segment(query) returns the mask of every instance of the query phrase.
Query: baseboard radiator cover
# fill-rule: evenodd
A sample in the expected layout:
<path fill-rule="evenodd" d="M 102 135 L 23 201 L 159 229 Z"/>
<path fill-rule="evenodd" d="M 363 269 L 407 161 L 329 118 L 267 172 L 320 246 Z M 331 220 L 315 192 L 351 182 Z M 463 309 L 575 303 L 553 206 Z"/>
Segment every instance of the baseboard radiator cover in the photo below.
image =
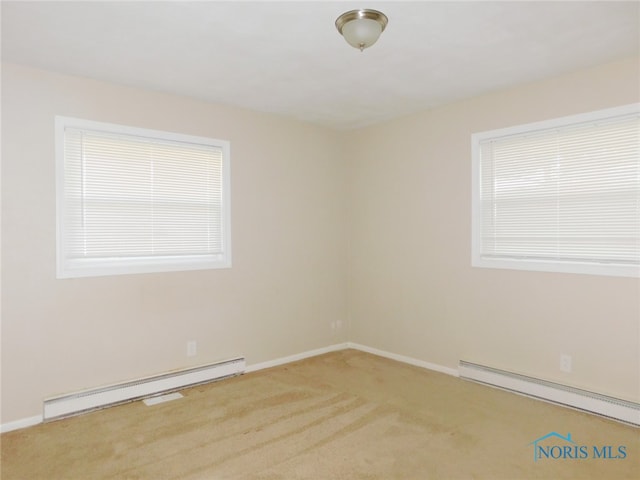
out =
<path fill-rule="evenodd" d="M 640 426 L 640 404 L 560 384 L 464 361 L 459 361 L 459 368 L 460 378 L 473 381 L 511 391 L 520 394 L 604 416 L 636 426 Z"/>
<path fill-rule="evenodd" d="M 97 388 L 85 390 L 64 395 L 46 398 L 44 402 L 43 421 L 49 421 L 67 417 L 106 407 L 141 399 L 178 390 L 183 388 L 207 383 L 242 374 L 245 370 L 246 364 L 244 357 L 239 357 L 230 360 L 173 371 L 167 373 Z"/>

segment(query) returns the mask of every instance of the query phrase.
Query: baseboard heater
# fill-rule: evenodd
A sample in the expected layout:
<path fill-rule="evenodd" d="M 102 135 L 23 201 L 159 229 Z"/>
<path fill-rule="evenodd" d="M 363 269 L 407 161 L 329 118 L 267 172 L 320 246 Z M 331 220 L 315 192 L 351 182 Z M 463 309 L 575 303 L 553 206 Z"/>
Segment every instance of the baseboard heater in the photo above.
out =
<path fill-rule="evenodd" d="M 174 391 L 187 387 L 206 383 L 241 374 L 245 371 L 246 364 L 244 358 L 240 357 L 221 362 L 173 371 L 167 373 L 126 382 L 49 398 L 45 399 L 43 417 L 45 421 L 58 419 L 102 408 Z"/>
<path fill-rule="evenodd" d="M 464 361 L 459 361 L 459 372 L 460 378 L 474 381 L 554 403 L 586 411 L 604 416 L 640 427 L 640 404 L 607 396 L 592 392 L 501 370 Z"/>

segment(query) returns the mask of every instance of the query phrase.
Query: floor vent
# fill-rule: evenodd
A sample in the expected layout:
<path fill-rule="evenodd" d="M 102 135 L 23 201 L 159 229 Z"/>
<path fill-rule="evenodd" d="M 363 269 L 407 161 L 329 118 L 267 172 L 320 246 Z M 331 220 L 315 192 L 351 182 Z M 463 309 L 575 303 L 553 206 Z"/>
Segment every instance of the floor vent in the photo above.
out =
<path fill-rule="evenodd" d="M 182 398 L 184 396 L 179 392 L 174 392 L 170 393 L 162 394 L 151 397 L 145 398 L 142 402 L 147 406 L 153 406 Z"/>
<path fill-rule="evenodd" d="M 459 367 L 460 378 L 471 380 L 551 402 L 601 415 L 640 427 L 640 404 L 607 396 L 592 392 L 526 376 L 496 369 L 460 360 Z"/>
<path fill-rule="evenodd" d="M 170 392 L 186 387 L 210 382 L 243 373 L 246 366 L 244 358 L 236 358 L 230 360 L 181 370 L 104 387 L 86 390 L 65 395 L 45 399 L 43 417 L 45 421 L 66 417 L 105 407 L 140 399 L 166 392 Z"/>

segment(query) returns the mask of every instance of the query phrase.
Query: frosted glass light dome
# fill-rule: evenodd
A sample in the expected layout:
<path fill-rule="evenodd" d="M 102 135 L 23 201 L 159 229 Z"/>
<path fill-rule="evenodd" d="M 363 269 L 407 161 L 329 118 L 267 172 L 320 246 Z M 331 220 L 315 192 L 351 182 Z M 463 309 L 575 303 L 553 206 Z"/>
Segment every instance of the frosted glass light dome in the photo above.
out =
<path fill-rule="evenodd" d="M 355 48 L 359 48 L 361 51 L 373 45 L 378 39 L 388 22 L 387 16 L 378 11 L 365 9 L 363 10 L 354 10 L 344 13 L 337 19 L 335 23 L 338 30 L 349 44 Z"/>

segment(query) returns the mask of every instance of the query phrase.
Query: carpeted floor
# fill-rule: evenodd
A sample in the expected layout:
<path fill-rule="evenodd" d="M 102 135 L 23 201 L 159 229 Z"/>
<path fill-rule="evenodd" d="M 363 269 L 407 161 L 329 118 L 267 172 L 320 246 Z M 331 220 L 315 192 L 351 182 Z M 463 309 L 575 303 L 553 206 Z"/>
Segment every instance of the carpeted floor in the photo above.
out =
<path fill-rule="evenodd" d="M 239 479 L 263 480 L 330 479 L 607 479 L 640 478 L 640 429 L 356 351 L 345 350 L 183 391 L 185 398 L 149 407 L 137 402 L 1 435 L 1 480 L 201 479 L 206 480 Z M 581 458 L 534 458 L 533 441 L 551 432 L 570 436 L 575 444 L 563 451 L 564 442 L 556 436 L 543 441 L 549 452 L 564 452 Z M 614 455 L 622 445 L 626 458 L 593 458 L 593 447 L 606 452 L 609 445 Z"/>

